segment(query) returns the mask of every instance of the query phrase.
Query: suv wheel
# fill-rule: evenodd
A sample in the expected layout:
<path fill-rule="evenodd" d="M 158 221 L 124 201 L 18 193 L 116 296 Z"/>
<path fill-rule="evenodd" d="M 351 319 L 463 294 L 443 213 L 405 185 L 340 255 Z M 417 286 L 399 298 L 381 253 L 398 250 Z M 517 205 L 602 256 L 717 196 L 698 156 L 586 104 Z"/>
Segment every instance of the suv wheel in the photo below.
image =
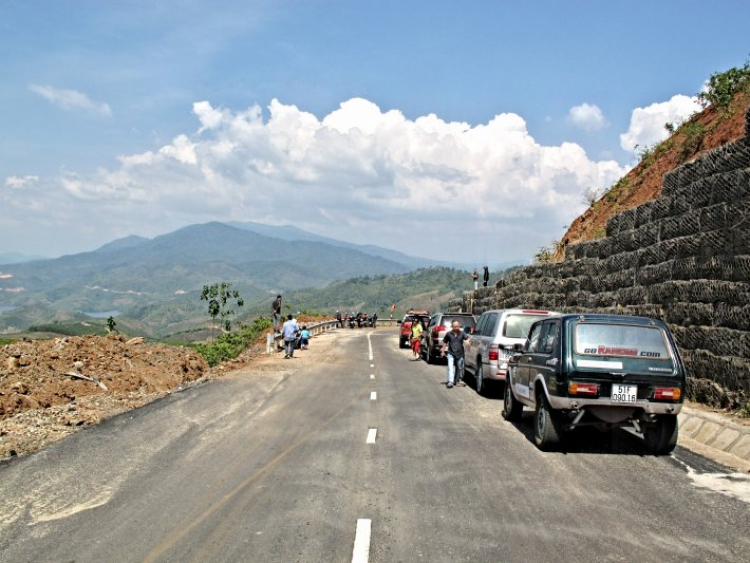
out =
<path fill-rule="evenodd" d="M 510 373 L 506 378 L 504 396 L 504 401 L 502 413 L 503 417 L 510 422 L 520 422 L 522 417 L 523 405 L 515 399 L 512 390 L 512 386 L 510 377 Z"/>
<path fill-rule="evenodd" d="M 425 358 L 427 363 L 430 364 L 434 363 L 434 356 L 432 352 L 432 347 L 428 344 L 430 343 L 424 342 L 426 351 Z"/>
<path fill-rule="evenodd" d="M 560 444 L 562 433 L 562 426 L 559 413 L 551 409 L 544 393 L 542 391 L 537 398 L 534 422 L 534 439 L 538 448 L 543 451 L 554 451 Z"/>
<path fill-rule="evenodd" d="M 673 415 L 665 415 L 658 418 L 655 422 L 650 424 L 644 428 L 644 440 L 646 448 L 650 453 L 657 455 L 666 455 L 672 452 L 676 446 L 678 437 L 678 430 L 677 417 Z"/>
<path fill-rule="evenodd" d="M 480 357 L 477 361 L 475 372 L 475 385 L 477 393 L 481 395 L 486 397 L 488 393 L 488 382 L 484 379 L 483 374 L 483 366 Z"/>

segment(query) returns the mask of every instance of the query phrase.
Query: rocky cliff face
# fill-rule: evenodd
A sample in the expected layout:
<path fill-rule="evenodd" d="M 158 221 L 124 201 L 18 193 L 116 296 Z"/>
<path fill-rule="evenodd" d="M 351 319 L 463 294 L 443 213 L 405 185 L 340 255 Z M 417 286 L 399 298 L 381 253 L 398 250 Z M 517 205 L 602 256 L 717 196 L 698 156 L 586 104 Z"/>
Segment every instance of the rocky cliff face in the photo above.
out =
<path fill-rule="evenodd" d="M 737 407 L 750 396 L 750 114 L 746 114 L 745 137 L 710 152 L 665 174 L 660 197 L 612 217 L 606 224 L 606 238 L 567 247 L 565 261 L 527 267 L 498 282 L 497 286 L 466 293 L 462 299 L 451 301 L 451 309 L 473 310 L 477 314 L 489 308 L 527 307 L 552 309 L 564 312 L 600 312 L 635 315 L 659 318 L 669 323 L 678 341 L 691 378 L 690 383 L 693 398 L 718 406 Z"/>

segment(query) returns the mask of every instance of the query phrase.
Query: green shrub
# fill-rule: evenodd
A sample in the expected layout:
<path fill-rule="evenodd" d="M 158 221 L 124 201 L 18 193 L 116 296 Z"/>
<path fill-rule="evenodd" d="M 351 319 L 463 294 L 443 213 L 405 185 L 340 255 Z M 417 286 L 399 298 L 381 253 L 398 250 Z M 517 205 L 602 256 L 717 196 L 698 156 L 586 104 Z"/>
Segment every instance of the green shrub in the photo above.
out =
<path fill-rule="evenodd" d="M 735 95 L 741 91 L 749 92 L 750 88 L 750 62 L 745 62 L 744 66 L 740 68 L 734 67 L 724 72 L 713 73 L 709 79 L 706 91 L 699 93 L 698 98 L 705 106 L 712 105 L 723 109 L 727 109 Z"/>
<path fill-rule="evenodd" d="M 270 319 L 263 317 L 258 317 L 253 320 L 252 325 L 243 325 L 238 332 L 227 332 L 222 334 L 215 340 L 211 342 L 190 345 L 206 359 L 207 363 L 212 367 L 220 363 L 239 356 L 263 331 L 271 327 L 272 323 Z"/>

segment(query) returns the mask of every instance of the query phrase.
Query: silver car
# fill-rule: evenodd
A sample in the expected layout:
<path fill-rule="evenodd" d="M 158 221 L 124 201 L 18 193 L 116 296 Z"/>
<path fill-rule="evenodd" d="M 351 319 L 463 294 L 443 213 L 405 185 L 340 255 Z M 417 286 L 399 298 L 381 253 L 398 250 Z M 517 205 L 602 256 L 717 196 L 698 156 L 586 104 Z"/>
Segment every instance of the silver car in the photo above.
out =
<path fill-rule="evenodd" d="M 478 320 L 473 334 L 464 342 L 465 352 L 465 370 L 474 373 L 477 392 L 484 396 L 488 393 L 490 381 L 505 381 L 508 367 L 508 359 L 514 354 L 514 345 L 525 343 L 531 325 L 538 320 L 559 314 L 551 311 L 516 309 L 502 309 L 500 310 L 490 310 L 483 313 Z"/>

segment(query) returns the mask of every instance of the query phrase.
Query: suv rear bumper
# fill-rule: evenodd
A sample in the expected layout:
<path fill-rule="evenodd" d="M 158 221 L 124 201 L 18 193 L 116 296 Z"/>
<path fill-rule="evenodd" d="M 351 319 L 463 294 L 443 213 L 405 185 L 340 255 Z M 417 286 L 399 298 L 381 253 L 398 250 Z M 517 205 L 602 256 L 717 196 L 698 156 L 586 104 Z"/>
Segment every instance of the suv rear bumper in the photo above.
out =
<path fill-rule="evenodd" d="M 679 414 L 683 403 L 653 402 L 645 400 L 640 400 L 634 403 L 624 403 L 614 402 L 608 398 L 596 398 L 598 399 L 571 397 L 548 396 L 549 402 L 551 407 L 556 410 L 581 410 L 586 407 L 593 406 L 620 408 L 635 408 L 649 414 Z"/>

